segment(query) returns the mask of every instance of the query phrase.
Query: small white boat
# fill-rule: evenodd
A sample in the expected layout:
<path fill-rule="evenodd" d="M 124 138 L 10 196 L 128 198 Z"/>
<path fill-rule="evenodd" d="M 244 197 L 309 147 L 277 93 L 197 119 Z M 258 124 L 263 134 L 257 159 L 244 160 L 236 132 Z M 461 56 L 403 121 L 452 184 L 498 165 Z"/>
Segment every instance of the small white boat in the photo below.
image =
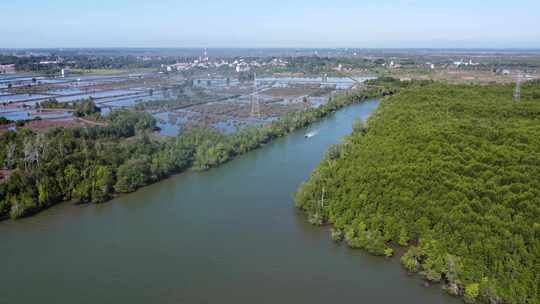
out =
<path fill-rule="evenodd" d="M 305 134 L 305 138 L 308 139 L 316 135 L 317 135 L 318 132 L 316 131 L 312 131 L 310 132 L 309 132 Z"/>

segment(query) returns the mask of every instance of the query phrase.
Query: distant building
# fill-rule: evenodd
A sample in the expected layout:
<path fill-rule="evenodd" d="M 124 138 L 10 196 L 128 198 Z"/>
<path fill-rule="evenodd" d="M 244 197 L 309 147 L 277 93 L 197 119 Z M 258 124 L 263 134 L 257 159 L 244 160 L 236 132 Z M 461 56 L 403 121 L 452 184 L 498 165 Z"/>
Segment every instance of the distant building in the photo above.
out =
<path fill-rule="evenodd" d="M 162 65 L 161 69 L 167 71 L 167 72 L 178 71 L 186 71 L 194 67 L 194 66 L 198 66 L 200 65 L 197 60 L 194 64 L 186 63 L 177 63 L 170 65 Z"/>
<path fill-rule="evenodd" d="M 464 66 L 477 66 L 481 63 L 476 63 L 472 61 L 472 59 L 468 60 L 470 61 L 465 61 L 462 59 L 459 61 L 454 61 L 453 64 L 458 67 L 463 65 Z"/>
<path fill-rule="evenodd" d="M 215 61 L 214 66 L 218 68 L 222 66 L 227 66 L 230 64 L 227 61 L 223 60 L 219 61 L 221 62 L 216 62 Z"/>
<path fill-rule="evenodd" d="M 250 66 L 246 63 L 245 62 L 241 62 L 236 65 L 236 72 L 240 73 L 241 72 L 247 72 L 251 70 Z"/>
<path fill-rule="evenodd" d="M 171 66 L 174 70 L 181 71 L 189 70 L 191 68 L 191 64 L 187 63 L 177 63 Z"/>
<path fill-rule="evenodd" d="M 7 64 L 3 65 L 0 65 L 0 74 L 14 73 L 15 71 L 15 64 Z"/>
<path fill-rule="evenodd" d="M 70 68 L 64 67 L 66 68 L 62 68 L 60 73 L 62 78 L 67 76 L 69 74 L 70 70 Z"/>
<path fill-rule="evenodd" d="M 204 48 L 202 56 L 199 56 L 199 62 L 208 62 L 209 60 L 209 58 L 208 53 L 206 48 Z"/>
<path fill-rule="evenodd" d="M 324 73 L 326 74 L 323 74 L 322 78 L 322 82 L 324 83 L 328 82 L 328 74 Z"/>
<path fill-rule="evenodd" d="M 51 65 L 61 63 L 58 61 L 40 61 L 40 63 L 38 64 L 43 65 Z"/>
<path fill-rule="evenodd" d="M 480 64 L 479 63 L 475 63 L 471 60 L 473 59 L 469 60 L 469 61 L 468 65 L 472 66 L 476 66 Z"/>
<path fill-rule="evenodd" d="M 511 71 L 507 69 L 501 68 L 497 68 L 495 71 L 496 74 L 499 75 L 510 75 L 511 73 Z"/>
<path fill-rule="evenodd" d="M 283 60 L 279 58 L 278 60 L 278 58 L 274 58 L 270 63 L 271 66 L 286 67 L 288 64 L 288 62 Z"/>

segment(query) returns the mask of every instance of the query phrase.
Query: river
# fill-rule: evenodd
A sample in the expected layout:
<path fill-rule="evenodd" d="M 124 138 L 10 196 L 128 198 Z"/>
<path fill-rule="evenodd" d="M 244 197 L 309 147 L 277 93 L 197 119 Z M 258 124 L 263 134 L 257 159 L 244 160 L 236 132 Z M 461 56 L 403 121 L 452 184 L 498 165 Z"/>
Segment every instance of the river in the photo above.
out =
<path fill-rule="evenodd" d="M 366 118 L 378 105 L 378 101 L 370 101 L 341 110 L 307 129 L 299 131 L 215 169 L 201 173 L 191 172 L 179 175 L 101 205 L 80 206 L 61 204 L 28 219 L 0 222 L 0 257 L 2 264 L 0 279 L 0 303 L 309 303 L 461 303 L 457 299 L 447 296 L 437 287 L 425 288 L 417 277 L 410 277 L 402 269 L 397 258 L 387 260 L 331 242 L 328 229 L 309 225 L 305 217 L 294 208 L 292 195 L 320 161 L 328 147 L 350 133 L 355 118 Z M 317 134 L 308 139 L 303 136 L 309 130 Z"/>

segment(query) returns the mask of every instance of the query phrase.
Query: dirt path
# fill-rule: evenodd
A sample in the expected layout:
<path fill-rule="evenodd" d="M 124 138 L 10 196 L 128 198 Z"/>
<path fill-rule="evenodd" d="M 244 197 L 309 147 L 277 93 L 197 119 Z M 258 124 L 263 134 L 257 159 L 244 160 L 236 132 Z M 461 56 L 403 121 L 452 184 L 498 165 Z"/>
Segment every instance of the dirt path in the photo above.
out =
<path fill-rule="evenodd" d="M 85 119 L 80 117 L 75 118 L 76 121 L 81 122 L 92 125 L 97 126 L 104 126 L 108 125 L 106 123 L 102 123 Z"/>

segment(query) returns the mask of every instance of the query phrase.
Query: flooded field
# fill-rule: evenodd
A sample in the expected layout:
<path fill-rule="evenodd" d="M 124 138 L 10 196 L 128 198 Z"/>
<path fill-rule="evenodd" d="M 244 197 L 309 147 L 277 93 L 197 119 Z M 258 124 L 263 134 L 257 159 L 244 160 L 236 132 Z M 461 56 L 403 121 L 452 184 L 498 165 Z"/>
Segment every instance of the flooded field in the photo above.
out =
<path fill-rule="evenodd" d="M 263 76 L 254 80 L 241 81 L 228 75 L 208 74 L 188 77 L 182 74 L 171 74 L 148 73 L 144 74 L 116 76 L 76 76 L 51 78 L 29 75 L 0 75 L 0 115 L 12 121 L 40 119 L 51 121 L 41 125 L 53 127 L 56 120 L 61 125 L 69 124 L 69 120 L 73 118 L 68 111 L 47 111 L 39 110 L 36 105 L 41 102 L 53 99 L 61 103 L 75 103 L 91 98 L 102 111 L 102 115 L 106 115 L 112 110 L 120 108 L 133 108 L 151 113 L 156 117 L 163 136 L 176 136 L 183 128 L 193 126 L 214 128 L 227 133 L 235 132 L 239 128 L 268 123 L 288 113 L 322 105 L 333 95 L 351 89 L 360 84 L 368 78 L 276 77 Z"/>

